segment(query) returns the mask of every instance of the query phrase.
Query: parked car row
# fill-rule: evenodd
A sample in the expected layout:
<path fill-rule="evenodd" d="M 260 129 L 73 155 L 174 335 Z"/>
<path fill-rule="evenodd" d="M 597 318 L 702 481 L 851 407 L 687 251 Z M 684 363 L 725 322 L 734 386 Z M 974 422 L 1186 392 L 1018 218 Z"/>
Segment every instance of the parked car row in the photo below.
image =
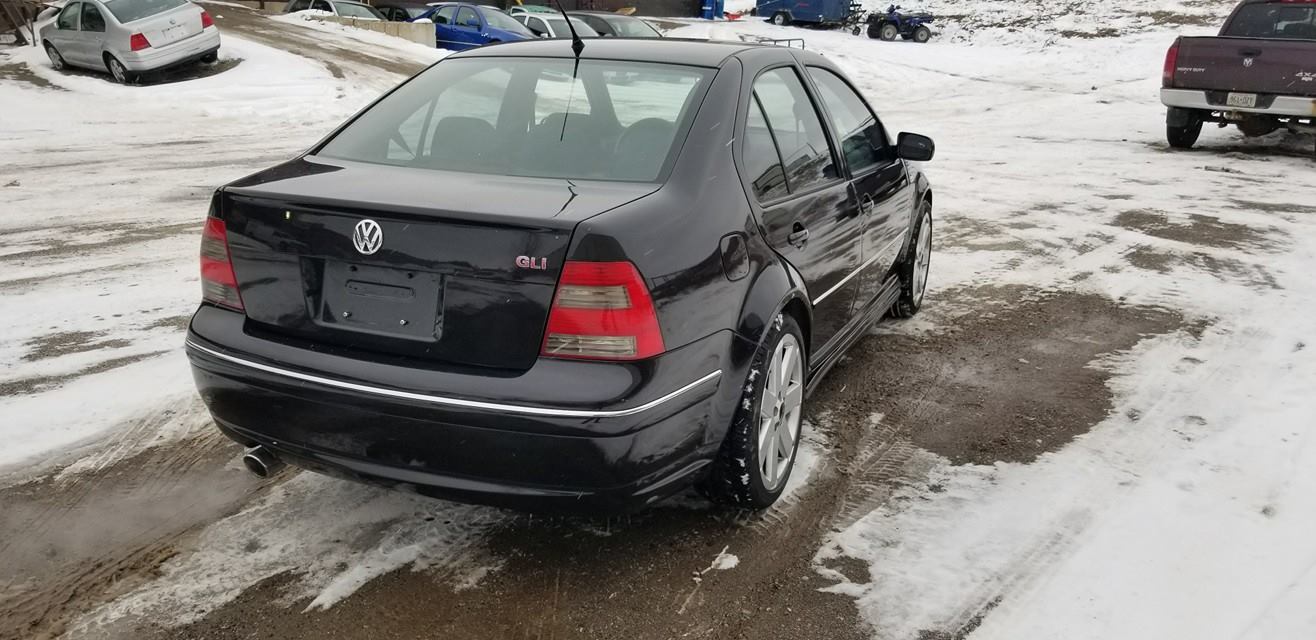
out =
<path fill-rule="evenodd" d="M 443 48 L 461 50 L 492 43 L 517 41 L 539 38 L 567 38 L 571 36 L 566 20 L 558 10 L 543 5 L 517 5 L 505 11 L 492 6 L 468 2 L 439 2 L 419 5 L 402 2 L 377 5 L 372 8 L 382 19 L 409 22 L 432 22 L 435 26 L 437 45 Z M 660 32 L 644 20 L 632 16 L 598 11 L 570 11 L 571 23 L 579 37 L 659 38 Z M 288 10 L 304 10 L 307 3 L 328 5 L 359 4 L 345 0 L 294 0 Z M 321 8 L 339 14 L 334 8 Z M 295 4 L 303 9 L 293 9 Z"/>

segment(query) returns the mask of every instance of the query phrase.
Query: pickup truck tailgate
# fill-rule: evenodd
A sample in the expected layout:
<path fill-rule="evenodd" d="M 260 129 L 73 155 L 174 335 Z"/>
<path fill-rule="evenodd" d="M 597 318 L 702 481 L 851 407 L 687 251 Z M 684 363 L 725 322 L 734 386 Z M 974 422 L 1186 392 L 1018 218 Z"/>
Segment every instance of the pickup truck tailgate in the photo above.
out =
<path fill-rule="evenodd" d="M 1231 37 L 1185 37 L 1180 39 L 1178 55 L 1174 71 L 1173 88 L 1195 89 L 1309 97 L 1316 97 L 1316 40 L 1262 39 Z"/>

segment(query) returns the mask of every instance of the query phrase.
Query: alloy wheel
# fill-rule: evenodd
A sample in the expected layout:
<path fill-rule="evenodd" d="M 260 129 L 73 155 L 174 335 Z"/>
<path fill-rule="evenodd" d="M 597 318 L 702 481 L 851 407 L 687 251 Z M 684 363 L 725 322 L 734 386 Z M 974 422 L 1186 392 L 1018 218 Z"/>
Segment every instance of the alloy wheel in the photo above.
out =
<path fill-rule="evenodd" d="M 793 461 L 796 441 L 799 434 L 804 393 L 804 383 L 802 353 L 798 340 L 787 332 L 774 350 L 767 369 L 767 377 L 759 403 L 758 466 L 765 490 L 776 491 L 785 480 Z"/>
<path fill-rule="evenodd" d="M 118 60 L 111 58 L 109 65 L 111 73 L 116 82 L 123 84 L 127 84 L 127 75 L 126 70 Z"/>
<path fill-rule="evenodd" d="M 60 53 L 51 45 L 46 45 L 46 51 L 54 69 L 57 70 L 63 70 L 65 66 L 65 63 Z"/>

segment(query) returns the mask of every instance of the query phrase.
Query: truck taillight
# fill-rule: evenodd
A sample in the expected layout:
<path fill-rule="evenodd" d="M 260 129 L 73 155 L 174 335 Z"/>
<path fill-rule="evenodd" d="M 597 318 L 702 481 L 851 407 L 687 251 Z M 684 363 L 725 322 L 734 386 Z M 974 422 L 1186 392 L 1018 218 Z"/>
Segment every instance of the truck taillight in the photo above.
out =
<path fill-rule="evenodd" d="M 203 29 L 208 28 L 214 26 L 214 22 L 210 15 L 207 11 L 203 10 L 201 13 L 201 22 Z"/>
<path fill-rule="evenodd" d="M 232 264 L 228 243 L 225 223 L 217 217 L 207 217 L 203 232 L 200 253 L 200 264 L 203 293 L 203 300 L 238 311 L 243 311 L 244 308 Z"/>
<path fill-rule="evenodd" d="M 662 353 L 665 349 L 652 297 L 636 267 L 630 262 L 596 262 L 568 261 L 564 265 L 549 316 L 541 355 L 548 357 L 617 360 L 638 360 Z"/>
<path fill-rule="evenodd" d="M 1171 45 L 1166 54 L 1163 70 L 1163 87 L 1173 87 L 1174 83 L 1174 79 L 1180 42 L 1177 38 L 1174 43 Z"/>

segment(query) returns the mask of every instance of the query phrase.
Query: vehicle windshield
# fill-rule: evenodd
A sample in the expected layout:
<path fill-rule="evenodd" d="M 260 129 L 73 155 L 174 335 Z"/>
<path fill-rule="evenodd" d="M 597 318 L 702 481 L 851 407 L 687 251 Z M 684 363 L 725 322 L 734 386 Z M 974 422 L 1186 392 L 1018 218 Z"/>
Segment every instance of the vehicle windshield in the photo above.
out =
<path fill-rule="evenodd" d="M 1269 3 L 1246 5 L 1242 7 L 1222 35 L 1239 37 L 1316 40 L 1316 3 L 1302 4 L 1273 2 Z"/>
<path fill-rule="evenodd" d="M 679 65 L 619 61 L 581 60 L 573 81 L 574 60 L 562 58 L 474 58 L 441 61 L 372 107 L 325 144 L 317 153 L 331 158 L 428 169 L 533 177 L 655 182 L 671 161 L 678 135 L 686 129 L 714 71 Z"/>
<path fill-rule="evenodd" d="M 380 19 L 383 17 L 370 6 L 349 2 L 336 2 L 335 6 L 339 15 L 343 17 L 371 19 Z"/>
<path fill-rule="evenodd" d="M 540 16 L 540 18 L 548 22 L 555 33 L 559 37 L 570 37 L 570 31 L 567 27 L 565 20 L 560 17 L 546 17 Z M 596 31 L 580 20 L 574 18 L 570 21 L 574 27 L 577 34 L 581 37 L 596 37 L 599 35 Z"/>
<path fill-rule="evenodd" d="M 188 0 L 103 0 L 104 5 L 114 16 L 119 23 L 124 24 L 139 20 L 188 4 Z"/>
<path fill-rule="evenodd" d="M 506 14 L 494 9 L 483 7 L 479 9 L 490 27 L 523 35 L 527 38 L 533 38 L 534 34 L 523 25 Z"/>
<path fill-rule="evenodd" d="M 635 19 L 631 20 L 614 20 L 610 24 L 620 37 L 632 37 L 651 38 L 659 35 L 656 29 L 643 20 Z"/>

